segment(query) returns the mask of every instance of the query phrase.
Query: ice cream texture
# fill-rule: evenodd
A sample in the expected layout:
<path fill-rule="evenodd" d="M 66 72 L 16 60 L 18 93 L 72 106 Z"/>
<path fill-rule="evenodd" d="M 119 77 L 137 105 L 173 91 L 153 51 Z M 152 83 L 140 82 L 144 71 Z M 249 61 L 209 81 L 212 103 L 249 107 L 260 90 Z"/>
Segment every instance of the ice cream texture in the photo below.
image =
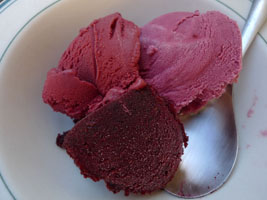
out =
<path fill-rule="evenodd" d="M 139 68 L 138 63 L 140 56 L 140 40 L 139 42 L 140 29 L 133 23 L 122 18 L 119 13 L 115 13 L 94 21 L 86 28 L 82 29 L 77 37 L 73 40 L 60 59 L 59 64 L 57 68 L 53 68 L 48 72 L 43 91 L 43 101 L 48 104 L 55 110 L 66 114 L 70 117 L 78 120 L 86 116 L 91 108 L 97 108 L 96 104 L 101 105 L 102 98 L 112 100 L 116 95 L 106 97 L 106 95 L 114 94 L 114 90 L 120 91 L 117 94 L 123 93 L 131 86 L 139 87 L 145 84 L 140 77 L 138 72 Z M 113 92 L 107 92 L 113 88 Z"/>
<path fill-rule="evenodd" d="M 152 90 L 147 86 L 139 90 L 132 90 L 126 93 L 118 99 L 109 103 L 82 119 L 69 131 L 63 135 L 58 137 L 58 145 L 66 149 L 67 153 L 71 156 L 85 178 L 89 177 L 95 181 L 104 180 L 108 188 L 115 193 L 124 190 L 125 194 L 134 193 L 149 193 L 164 188 L 173 177 L 181 160 L 181 156 L 183 153 L 183 144 L 186 145 L 187 139 L 184 132 L 183 126 L 170 109 L 167 103 Z"/>
<path fill-rule="evenodd" d="M 193 13 L 189 12 L 174 12 L 163 15 L 151 21 L 142 28 L 140 37 L 141 43 L 140 73 L 147 83 L 152 86 L 165 98 L 175 106 L 176 111 L 182 113 L 195 112 L 212 99 L 220 97 L 225 90 L 226 86 L 236 81 L 241 69 L 241 36 L 237 23 L 218 11 L 211 11 L 201 14 L 197 11 Z"/>

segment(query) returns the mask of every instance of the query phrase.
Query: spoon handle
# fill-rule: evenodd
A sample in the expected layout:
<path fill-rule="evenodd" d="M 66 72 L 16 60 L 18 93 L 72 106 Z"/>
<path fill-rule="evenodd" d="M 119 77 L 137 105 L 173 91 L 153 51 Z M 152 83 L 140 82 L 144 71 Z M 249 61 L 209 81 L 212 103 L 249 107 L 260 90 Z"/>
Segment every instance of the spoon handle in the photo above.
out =
<path fill-rule="evenodd" d="M 248 17 L 243 29 L 242 34 L 242 56 L 244 56 L 248 48 L 258 32 L 265 21 L 267 16 L 267 0 L 254 0 L 251 7 Z"/>

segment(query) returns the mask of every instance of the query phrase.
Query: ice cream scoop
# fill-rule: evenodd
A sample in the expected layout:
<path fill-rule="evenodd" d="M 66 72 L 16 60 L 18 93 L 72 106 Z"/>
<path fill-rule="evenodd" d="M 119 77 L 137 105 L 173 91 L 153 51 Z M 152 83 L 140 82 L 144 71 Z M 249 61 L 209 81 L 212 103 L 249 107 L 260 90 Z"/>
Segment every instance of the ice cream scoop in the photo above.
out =
<path fill-rule="evenodd" d="M 131 87 L 139 87 L 138 84 L 142 84 L 142 80 L 139 75 L 139 68 L 138 63 L 140 55 L 140 40 L 139 42 L 140 29 L 134 23 L 124 19 L 119 13 L 115 13 L 98 19 L 92 22 L 88 27 L 81 29 L 79 34 L 70 44 L 63 54 L 57 67 L 50 70 L 47 75 L 47 79 L 44 85 L 43 94 L 43 98 L 44 102 L 50 105 L 55 111 L 63 113 L 76 120 L 82 119 L 89 112 L 93 109 L 103 104 L 102 100 L 111 99 L 115 92 L 109 92 L 111 89 L 123 92 Z"/>
<path fill-rule="evenodd" d="M 143 78 L 159 92 L 159 94 L 171 102 L 175 107 L 177 112 L 188 113 L 195 112 L 209 101 L 222 95 L 227 85 L 236 81 L 241 69 L 241 34 L 236 22 L 220 12 L 216 11 L 209 11 L 202 14 L 198 11 L 194 12 L 174 12 L 163 15 L 151 21 L 142 28 L 140 37 L 141 45 L 140 72 Z"/>
<path fill-rule="evenodd" d="M 69 131 L 58 137 L 57 143 L 60 147 L 64 148 L 80 169 L 82 175 L 86 178 L 90 178 L 95 181 L 104 180 L 108 189 L 116 193 L 124 189 L 125 195 L 131 193 L 139 193 L 143 194 L 152 192 L 164 188 L 168 182 L 172 179 L 178 167 L 183 150 L 187 142 L 187 138 L 184 132 L 183 126 L 173 111 L 165 101 L 157 95 L 155 91 L 148 86 L 137 90 L 131 90 L 116 100 L 109 103 L 82 119 Z"/>

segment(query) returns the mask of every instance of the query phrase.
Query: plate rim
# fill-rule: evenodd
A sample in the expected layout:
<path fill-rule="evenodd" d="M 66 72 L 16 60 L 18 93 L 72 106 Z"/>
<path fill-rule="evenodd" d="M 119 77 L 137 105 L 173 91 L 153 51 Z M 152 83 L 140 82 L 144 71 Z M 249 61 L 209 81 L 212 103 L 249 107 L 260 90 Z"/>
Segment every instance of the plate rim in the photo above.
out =
<path fill-rule="evenodd" d="M 2 13 L 9 7 L 18 0 L 12 0 L 14 1 L 10 0 L 4 0 L 0 2 L 0 15 Z"/>
<path fill-rule="evenodd" d="M 27 26 L 37 17 L 42 13 L 51 7 L 62 1 L 63 0 L 56 0 L 54 1 L 40 10 L 35 14 L 28 20 L 26 22 L 16 33 L 9 42 L 7 46 L 5 48 L 0 58 L 0 64 L 1 64 L 7 52 L 14 41 L 18 36 L 24 29 Z M 246 21 L 246 18 L 233 8 L 228 5 L 220 0 L 212 0 L 220 4 L 228 9 L 234 13 L 244 21 Z M 11 197 L 13 200 L 17 200 L 17 199 L 14 194 L 11 190 L 6 182 L 4 177 L 0 169 L 0 180 L 3 184 Z M 5 0 L 1 3 L 0 4 L 0 14 L 2 13 L 9 7 L 18 0 Z M 261 38 L 266 45 L 267 45 L 267 38 L 265 39 L 261 33 L 256 34 Z"/>

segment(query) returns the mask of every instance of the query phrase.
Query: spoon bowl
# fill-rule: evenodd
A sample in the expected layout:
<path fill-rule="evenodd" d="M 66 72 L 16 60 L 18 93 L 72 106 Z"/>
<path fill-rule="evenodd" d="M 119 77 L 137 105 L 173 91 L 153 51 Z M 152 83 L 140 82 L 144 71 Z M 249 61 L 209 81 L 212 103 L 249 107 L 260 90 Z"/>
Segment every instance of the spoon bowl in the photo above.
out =
<path fill-rule="evenodd" d="M 189 136 L 188 146 L 185 150 L 182 161 L 176 174 L 172 181 L 167 186 L 164 190 L 179 197 L 194 198 L 204 196 L 210 193 L 218 188 L 226 181 L 232 170 L 237 157 L 238 147 L 238 141 L 232 104 L 231 90 L 228 90 L 222 97 L 208 104 L 203 111 L 183 121 L 187 135 Z"/>

